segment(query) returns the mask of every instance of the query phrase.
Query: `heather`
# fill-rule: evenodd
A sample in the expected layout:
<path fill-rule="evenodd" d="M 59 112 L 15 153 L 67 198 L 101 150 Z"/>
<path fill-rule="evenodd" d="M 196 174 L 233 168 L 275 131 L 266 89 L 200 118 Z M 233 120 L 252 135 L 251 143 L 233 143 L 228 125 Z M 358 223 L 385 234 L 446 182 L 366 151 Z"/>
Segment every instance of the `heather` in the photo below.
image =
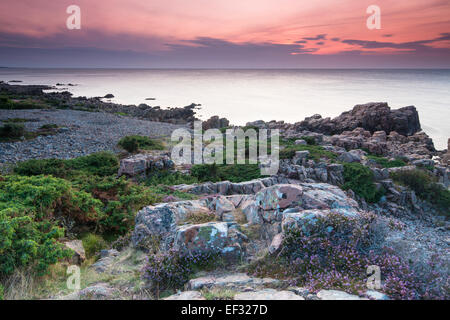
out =
<path fill-rule="evenodd" d="M 448 298 L 448 286 L 441 282 L 444 276 L 432 268 L 431 272 L 416 273 L 407 261 L 401 260 L 391 248 L 378 246 L 383 237 L 383 227 L 374 214 L 366 214 L 363 219 L 357 219 L 335 214 L 331 214 L 325 218 L 321 217 L 307 232 L 303 228 L 289 230 L 285 233 L 281 252 L 275 256 L 267 256 L 251 264 L 247 270 L 251 274 L 260 277 L 274 276 L 288 280 L 291 285 L 308 287 L 312 292 L 332 288 L 363 295 L 367 288 L 367 276 L 366 271 L 369 266 L 379 266 L 381 271 L 381 291 L 386 293 L 390 297 L 396 299 L 443 299 Z"/>

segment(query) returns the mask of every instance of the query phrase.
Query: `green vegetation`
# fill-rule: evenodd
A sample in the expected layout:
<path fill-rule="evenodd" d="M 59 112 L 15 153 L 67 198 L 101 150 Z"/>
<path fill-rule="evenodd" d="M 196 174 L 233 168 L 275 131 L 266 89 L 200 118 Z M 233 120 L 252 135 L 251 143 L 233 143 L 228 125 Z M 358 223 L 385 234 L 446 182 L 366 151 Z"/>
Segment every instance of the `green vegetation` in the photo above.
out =
<path fill-rule="evenodd" d="M 144 278 L 155 295 L 159 299 L 162 292 L 174 290 L 182 288 L 192 275 L 203 270 L 213 270 L 225 264 L 219 252 L 192 252 L 188 253 L 172 249 L 168 251 L 161 251 L 148 256 L 148 262 L 144 269 Z"/>
<path fill-rule="evenodd" d="M 415 192 L 418 197 L 435 205 L 440 211 L 446 215 L 450 215 L 450 191 L 446 189 L 441 185 L 436 182 L 434 177 L 427 171 L 419 169 L 413 170 L 403 170 L 391 173 L 391 176 L 394 181 L 409 188 Z"/>
<path fill-rule="evenodd" d="M 325 150 L 322 146 L 310 145 L 287 145 L 284 149 L 280 150 L 279 155 L 280 159 L 292 159 L 295 155 L 295 151 L 310 151 L 309 159 L 316 161 L 320 161 L 322 159 L 330 160 L 332 162 L 336 160 L 337 156 L 336 154 L 330 151 Z"/>
<path fill-rule="evenodd" d="M 23 124 L 19 123 L 7 122 L 1 127 L 0 128 L 0 138 L 4 138 L 15 139 L 19 138 L 25 135 L 25 129 Z"/>
<path fill-rule="evenodd" d="M 305 287 L 314 292 L 324 289 L 334 289 L 357 294 L 367 289 L 367 267 L 373 265 L 379 266 L 383 271 L 380 291 L 386 293 L 391 299 L 444 299 L 448 294 L 448 287 L 445 283 L 445 276 L 439 276 L 434 265 L 430 265 L 430 271 L 416 273 L 410 266 L 408 262 L 397 256 L 391 248 L 378 248 L 379 241 L 385 236 L 386 230 L 379 227 L 379 220 L 375 214 L 366 213 L 358 217 L 348 217 L 341 214 L 333 213 L 326 216 L 318 217 L 305 224 L 303 228 L 290 228 L 286 230 L 281 251 L 275 255 L 267 255 L 252 262 L 248 267 L 247 271 L 252 275 L 260 277 L 271 277 L 288 280 L 288 284 Z"/>
<path fill-rule="evenodd" d="M 19 100 L 15 99 L 13 100 L 11 96 L 5 95 L 0 95 L 0 109 L 45 109 L 49 107 L 44 103 L 44 102 L 27 98 L 28 99 L 23 99 Z"/>
<path fill-rule="evenodd" d="M 330 151 L 326 150 L 321 146 L 316 145 L 316 140 L 312 137 L 304 137 L 300 138 L 307 142 L 307 145 L 295 145 L 295 140 L 299 140 L 296 138 L 284 139 L 280 141 L 281 146 L 284 146 L 284 148 L 280 150 L 279 155 L 280 159 L 292 159 L 295 155 L 295 151 L 309 151 L 310 153 L 309 158 L 317 162 L 323 159 L 328 160 L 332 162 L 336 161 L 337 155 Z"/>
<path fill-rule="evenodd" d="M 398 158 L 394 160 L 389 160 L 386 158 L 373 155 L 368 155 L 367 158 L 374 161 L 378 164 L 384 168 L 402 167 L 407 165 L 407 163 L 401 159 Z"/>
<path fill-rule="evenodd" d="M 55 124 L 44 124 L 46 125 L 42 125 L 40 128 L 40 129 L 47 130 L 51 129 L 55 129 L 59 128 L 59 126 Z"/>
<path fill-rule="evenodd" d="M 213 212 L 207 211 L 200 211 L 196 212 L 191 212 L 186 215 L 185 223 L 196 224 L 200 224 L 209 222 L 214 221 L 218 218 L 216 216 Z"/>
<path fill-rule="evenodd" d="M 11 274 L 15 268 L 32 266 L 40 274 L 44 274 L 47 270 L 49 265 L 56 263 L 59 259 L 67 257 L 69 253 L 56 240 L 64 235 L 64 229 L 59 226 L 54 217 L 59 216 L 70 217 L 78 221 L 89 221 L 97 216 L 96 201 L 83 192 L 73 190 L 68 182 L 58 178 L 39 176 L 30 177 L 14 176 L 7 176 L 1 178 L 0 185 L 0 245 L 0 276 Z"/>
<path fill-rule="evenodd" d="M 114 175 L 117 173 L 119 166 L 119 162 L 117 158 L 114 154 L 106 152 L 100 152 L 88 156 L 67 160 L 56 159 L 34 160 L 29 160 L 18 164 L 14 170 L 16 174 L 29 176 L 42 174 L 47 175 L 52 175 L 55 177 L 71 179 L 81 175 L 93 175 L 103 177 Z"/>
<path fill-rule="evenodd" d="M 233 300 L 235 295 L 238 293 L 230 289 L 216 288 L 212 288 L 214 289 L 206 289 L 202 290 L 202 294 L 205 299 L 208 300 Z"/>
<path fill-rule="evenodd" d="M 97 253 L 106 248 L 107 244 L 105 240 L 99 235 L 88 233 L 82 239 L 83 246 L 85 250 L 87 259 L 94 257 L 96 253 Z"/>
<path fill-rule="evenodd" d="M 22 123 L 31 121 L 33 120 L 21 118 L 9 118 L 1 121 L 4 121 L 2 122 L 9 123 L 7 122 L 12 123 Z"/>
<path fill-rule="evenodd" d="M 121 139 L 118 143 L 119 146 L 131 153 L 137 152 L 139 149 L 146 150 L 163 150 L 164 147 L 161 141 L 155 140 L 145 136 L 134 135 L 132 136 L 127 136 Z"/>
<path fill-rule="evenodd" d="M 147 186 L 134 183 L 123 177 L 117 179 L 118 161 L 116 156 L 110 153 L 103 152 L 70 160 L 49 159 L 45 160 L 32 160 L 20 163 L 14 169 L 14 174 L 0 177 L 0 278 L 10 275 L 20 268 L 32 268 L 37 275 L 42 275 L 48 272 L 48 267 L 71 255 L 57 240 L 64 237 L 66 232 L 79 237 L 84 234 L 83 242 L 89 258 L 107 245 L 104 239 L 113 240 L 122 235 L 129 233 L 134 223 L 135 213 L 143 207 L 160 201 L 165 197 L 172 195 L 181 198 L 191 199 L 195 196 L 161 186 Z"/>
<path fill-rule="evenodd" d="M 204 164 L 200 165 L 194 165 L 191 169 L 191 175 L 196 178 L 201 182 L 212 181 L 212 182 L 225 181 L 229 181 L 237 183 L 254 179 L 260 178 L 261 176 L 260 170 L 257 164 L 237 164 L 229 165 Z"/>
<path fill-rule="evenodd" d="M 177 171 L 173 172 L 165 170 L 160 170 L 162 171 L 157 171 L 152 174 L 144 181 L 147 186 L 164 185 L 169 185 L 167 186 L 182 184 L 192 184 L 197 183 L 200 181 L 191 175 L 182 173 Z"/>
<path fill-rule="evenodd" d="M 351 189 L 356 194 L 364 199 L 370 203 L 378 202 L 382 196 L 385 192 L 384 188 L 377 189 L 377 188 L 374 182 L 374 176 L 372 171 L 367 167 L 359 163 L 344 163 L 344 178 L 345 182 L 342 188 L 345 190 Z"/>
<path fill-rule="evenodd" d="M 16 141 L 20 139 L 32 139 L 38 137 L 36 136 L 53 134 L 55 128 L 59 127 L 55 125 L 45 125 L 36 131 L 26 131 L 23 123 L 28 120 L 18 118 L 14 118 L 4 121 L 4 125 L 0 127 L 0 141 L 11 142 Z"/>

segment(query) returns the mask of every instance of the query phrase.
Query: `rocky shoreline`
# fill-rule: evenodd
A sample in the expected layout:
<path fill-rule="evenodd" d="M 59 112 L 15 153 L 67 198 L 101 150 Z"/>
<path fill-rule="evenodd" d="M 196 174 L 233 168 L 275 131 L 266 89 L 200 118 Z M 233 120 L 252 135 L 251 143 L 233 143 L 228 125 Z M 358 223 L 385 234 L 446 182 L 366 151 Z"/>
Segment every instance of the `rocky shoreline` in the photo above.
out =
<path fill-rule="evenodd" d="M 165 299 L 172 300 L 234 299 L 328 300 L 393 299 L 448 299 L 450 229 L 449 216 L 450 162 L 450 138 L 448 150 L 436 151 L 431 139 L 422 131 L 417 110 L 411 106 L 392 111 L 386 103 L 371 103 L 357 106 L 333 119 L 315 115 L 297 123 L 253 121 L 244 128 L 279 129 L 281 137 L 280 170 L 275 176 L 241 179 L 247 171 L 201 180 L 217 168 L 200 165 L 201 173 L 194 176 L 195 167 L 176 167 L 169 158 L 167 149 L 130 155 L 123 152 L 117 165 L 107 169 L 109 176 L 92 177 L 101 164 L 94 162 L 94 168 L 77 166 L 73 176 L 55 171 L 76 189 L 93 179 L 100 181 L 82 188 L 84 197 L 93 196 L 90 203 L 98 205 L 95 210 L 88 209 L 89 215 L 105 209 L 102 224 L 113 223 L 114 228 L 128 226 L 117 239 L 102 250 L 95 250 L 96 260 L 84 267 L 89 280 L 80 291 L 70 293 L 66 290 L 51 293 L 46 299 Z M 194 119 L 194 107 L 163 110 L 146 106 L 133 107 L 110 104 L 99 99 L 73 98 L 67 93 L 43 93 L 44 87 L 0 84 L 0 91 L 16 96 L 16 100 L 36 103 L 41 108 L 26 110 L 0 110 L 0 120 L 20 119 L 31 132 L 46 124 L 57 124 L 55 134 L 22 141 L 0 143 L 0 163 L 19 163 L 24 160 L 52 158 L 69 159 L 105 150 L 119 152 L 117 141 L 126 135 L 143 135 L 155 138 L 167 137 L 176 128 L 189 126 Z M 382 285 L 375 290 L 366 287 L 366 265 L 379 265 L 383 274 Z M 19 174 L 39 175 L 54 170 L 41 163 L 37 166 L 25 167 L 14 176 L 0 177 L 0 184 L 7 179 L 30 179 Z M 85 244 L 76 238 L 65 245 L 75 252 L 77 264 L 86 264 Z M 204 129 L 230 127 L 225 118 L 213 117 L 204 123 Z M 140 188 L 138 194 L 153 194 L 141 203 L 137 194 L 127 199 L 129 188 Z M 63 225 L 75 233 L 77 222 L 69 215 Z M 138 203 L 133 209 L 114 211 L 121 203 Z M 188 183 L 168 183 L 170 177 L 192 181 Z M 89 178 L 79 180 L 86 169 Z M 84 207 L 77 203 L 77 216 Z M 119 188 L 125 188 L 123 193 L 116 193 Z M 124 210 L 130 215 L 122 217 Z M 164 197 L 156 192 L 165 192 Z"/>

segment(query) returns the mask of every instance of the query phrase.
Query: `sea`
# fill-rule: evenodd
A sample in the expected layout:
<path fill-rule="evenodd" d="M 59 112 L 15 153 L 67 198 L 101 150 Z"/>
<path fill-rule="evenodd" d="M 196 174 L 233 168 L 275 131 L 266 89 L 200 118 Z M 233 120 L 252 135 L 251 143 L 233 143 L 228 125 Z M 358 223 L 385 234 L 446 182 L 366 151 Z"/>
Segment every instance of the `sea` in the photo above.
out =
<path fill-rule="evenodd" d="M 38 84 L 55 85 L 60 82 L 67 85 L 61 87 L 77 96 L 93 97 L 114 94 L 112 102 L 138 105 L 142 103 L 163 108 L 181 107 L 194 103 L 202 105 L 196 114 L 204 120 L 214 115 L 228 118 L 233 125 L 243 125 L 247 122 L 257 120 L 283 120 L 287 122 L 294 123 L 314 114 L 320 114 L 324 117 L 334 117 L 358 104 L 373 102 L 387 102 L 393 109 L 414 105 L 418 110 L 422 128 L 433 140 L 437 149 L 447 149 L 447 140 L 450 136 L 450 70 L 412 69 L 286 69 L 279 70 L 271 69 L 256 70 L 234 69 L 215 70 L 209 69 L 50 69 L 0 68 L 0 80 L 7 82 L 13 80 L 19 81 L 23 84 Z M 67 86 L 68 82 L 75 86 Z"/>

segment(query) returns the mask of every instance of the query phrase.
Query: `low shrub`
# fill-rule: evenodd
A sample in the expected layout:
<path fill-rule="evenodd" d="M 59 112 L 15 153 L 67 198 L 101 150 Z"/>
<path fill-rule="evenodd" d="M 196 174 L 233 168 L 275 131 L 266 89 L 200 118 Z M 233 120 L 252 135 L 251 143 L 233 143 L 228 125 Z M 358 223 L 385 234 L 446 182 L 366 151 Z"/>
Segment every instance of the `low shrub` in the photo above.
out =
<path fill-rule="evenodd" d="M 188 174 L 184 174 L 178 171 L 173 172 L 165 170 L 163 171 L 156 171 L 152 173 L 149 177 L 145 179 L 145 184 L 148 186 L 166 185 L 168 186 L 172 185 L 185 184 L 193 184 L 199 182 L 198 178 Z"/>
<path fill-rule="evenodd" d="M 40 128 L 40 129 L 45 130 L 55 129 L 59 128 L 59 126 L 55 124 L 44 124 L 46 125 L 42 125 Z"/>
<path fill-rule="evenodd" d="M 90 155 L 69 160 L 51 159 L 38 160 L 34 159 L 19 163 L 14 169 L 15 173 L 28 176 L 44 174 L 62 178 L 70 178 L 82 174 L 105 176 L 113 175 L 117 173 L 119 166 L 118 158 L 114 154 L 107 152 L 98 152 Z"/>
<path fill-rule="evenodd" d="M 425 170 L 417 169 L 413 170 L 402 170 L 391 173 L 391 178 L 396 182 L 409 188 L 415 192 L 418 197 L 435 205 L 442 212 L 447 215 L 450 215 L 450 191 L 445 188 L 441 185 L 437 183 L 435 177 Z"/>
<path fill-rule="evenodd" d="M 378 202 L 385 192 L 383 188 L 377 189 L 377 188 L 374 182 L 374 175 L 372 171 L 367 167 L 359 163 L 344 163 L 344 185 L 341 187 L 345 190 L 351 189 L 356 194 L 364 199 L 370 203 Z"/>
<path fill-rule="evenodd" d="M 8 122 L 10 123 L 6 123 L 1 127 L 0 128 L 0 137 L 5 138 L 19 138 L 25 135 L 25 129 L 23 124 L 19 123 L 18 123 Z"/>
<path fill-rule="evenodd" d="M 239 164 L 227 165 L 205 164 L 200 165 L 196 165 L 192 166 L 191 171 L 191 175 L 196 178 L 197 178 L 199 182 L 205 182 L 209 181 L 213 182 L 224 181 L 230 181 L 236 183 L 260 178 L 261 174 L 259 166 L 256 164 Z"/>
<path fill-rule="evenodd" d="M 164 148 L 163 144 L 159 141 L 150 138 L 145 136 L 134 135 L 132 136 L 127 136 L 118 141 L 118 145 L 124 149 L 131 153 L 137 152 L 139 149 L 148 150 L 163 150 Z"/>
<path fill-rule="evenodd" d="M 2 96 L 4 95 L 0 96 L 0 109 L 13 109 L 13 104 L 11 100 L 6 96 Z"/>
<path fill-rule="evenodd" d="M 82 241 L 84 249 L 85 249 L 86 257 L 89 258 L 93 257 L 102 250 L 106 248 L 107 248 L 107 244 L 105 240 L 100 236 L 95 234 L 89 233 L 82 237 Z"/>
<path fill-rule="evenodd" d="M 0 275 L 10 275 L 16 268 L 25 267 L 32 267 L 40 274 L 44 274 L 47 270 L 48 266 L 55 263 L 59 260 L 70 255 L 57 240 L 65 235 L 64 229 L 59 226 L 68 220 L 73 221 L 78 226 L 86 226 L 93 229 L 98 221 L 102 218 L 101 207 L 101 202 L 85 192 L 74 189 L 69 181 L 49 176 L 22 176 L 13 175 L 3 176 L 0 182 Z"/>
<path fill-rule="evenodd" d="M 0 301 L 4 300 L 4 288 L 0 283 Z"/>

